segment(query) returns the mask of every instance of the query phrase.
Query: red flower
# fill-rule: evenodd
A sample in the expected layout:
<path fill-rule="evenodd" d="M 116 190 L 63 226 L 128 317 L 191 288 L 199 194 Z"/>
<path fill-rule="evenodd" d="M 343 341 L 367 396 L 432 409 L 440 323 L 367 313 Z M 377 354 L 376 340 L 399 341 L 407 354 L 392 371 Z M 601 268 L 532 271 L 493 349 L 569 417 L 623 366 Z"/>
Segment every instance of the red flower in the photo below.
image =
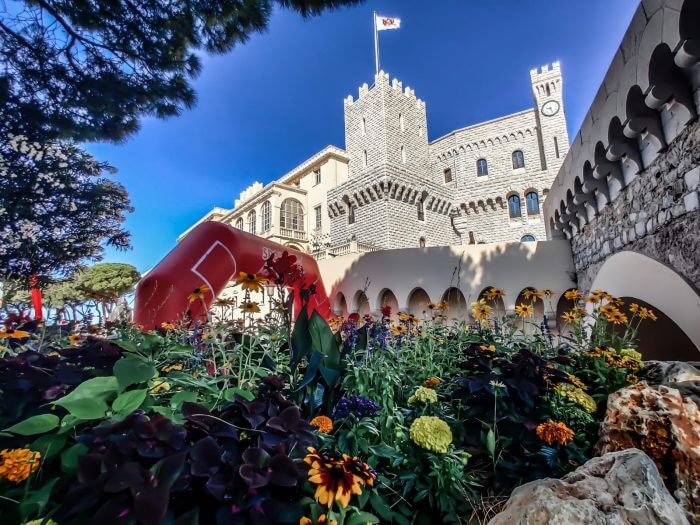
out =
<path fill-rule="evenodd" d="M 359 321 L 359 317 L 360 318 L 359 314 L 355 312 L 356 313 L 352 313 L 348 316 L 348 320 L 353 321 L 356 325 Z"/>
<path fill-rule="evenodd" d="M 392 309 L 390 305 L 384 305 L 380 310 L 382 317 L 386 317 L 387 318 L 391 316 L 391 313 Z"/>

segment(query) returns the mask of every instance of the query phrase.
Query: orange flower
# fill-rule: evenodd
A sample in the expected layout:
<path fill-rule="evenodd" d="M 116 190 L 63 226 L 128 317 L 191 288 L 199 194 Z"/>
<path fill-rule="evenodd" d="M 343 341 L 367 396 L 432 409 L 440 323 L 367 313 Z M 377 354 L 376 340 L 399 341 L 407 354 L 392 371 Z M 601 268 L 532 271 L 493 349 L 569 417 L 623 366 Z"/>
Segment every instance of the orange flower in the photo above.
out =
<path fill-rule="evenodd" d="M 310 425 L 316 427 L 319 432 L 325 434 L 330 434 L 333 429 L 333 421 L 327 416 L 322 415 L 314 417 L 310 422 Z"/>
<path fill-rule="evenodd" d="M 258 303 L 253 301 L 248 301 L 241 304 L 241 310 L 245 313 L 259 313 L 260 309 Z"/>
<path fill-rule="evenodd" d="M 565 445 L 573 440 L 575 433 L 565 424 L 561 422 L 556 422 L 549 420 L 538 425 L 536 429 L 536 434 L 538 438 L 544 441 L 549 445 L 551 445 L 556 442 L 561 445 Z"/>
<path fill-rule="evenodd" d="M 442 380 L 437 377 L 430 377 L 423 382 L 423 385 L 428 388 L 433 388 L 438 385 L 441 381 Z"/>
<path fill-rule="evenodd" d="M 538 300 L 542 300 L 542 293 L 541 291 L 533 290 L 528 289 L 523 292 L 523 297 L 526 299 L 531 300 L 531 302 L 537 302 Z"/>
<path fill-rule="evenodd" d="M 591 291 L 589 296 L 586 300 L 589 302 L 597 303 L 602 301 L 608 294 L 605 291 L 601 290 L 595 290 Z"/>
<path fill-rule="evenodd" d="M 198 287 L 194 289 L 192 293 L 188 295 L 188 299 L 189 303 L 193 303 L 195 301 L 199 299 L 203 299 L 206 292 L 209 292 L 210 290 L 208 286 L 203 284 Z"/>
<path fill-rule="evenodd" d="M 565 292 L 564 295 L 565 299 L 572 301 L 577 301 L 582 299 L 583 297 L 582 293 L 578 290 L 577 289 L 573 289 Z"/>
<path fill-rule="evenodd" d="M 22 339 L 30 337 L 30 333 L 26 331 L 21 330 L 9 329 L 3 329 L 0 333 L 0 339 Z"/>
<path fill-rule="evenodd" d="M 636 303 L 631 303 L 629 307 L 630 312 L 634 314 L 638 312 L 640 308 L 638 304 Z"/>
<path fill-rule="evenodd" d="M 534 309 L 532 305 L 527 305 L 522 303 L 515 306 L 515 313 L 519 316 L 523 318 L 527 317 L 531 317 L 534 313 Z"/>
<path fill-rule="evenodd" d="M 26 449 L 14 449 L 10 450 L 6 449 L 0 452 L 0 457 L 3 461 L 0 464 L 0 478 L 4 478 L 13 483 L 19 483 L 25 480 L 35 471 L 39 468 L 41 453 Z"/>
<path fill-rule="evenodd" d="M 606 315 L 608 321 L 612 323 L 617 325 L 624 324 L 628 322 L 627 316 L 616 308 L 613 312 Z"/>
<path fill-rule="evenodd" d="M 237 279 L 236 280 L 236 284 L 241 286 L 241 289 L 255 292 L 259 292 L 262 290 L 262 286 L 264 282 L 263 278 L 259 277 L 255 274 L 249 274 L 245 272 L 241 271 Z"/>
<path fill-rule="evenodd" d="M 319 453 L 313 448 L 308 448 L 309 453 L 304 460 L 311 467 L 308 473 L 309 481 L 317 486 L 314 496 L 318 503 L 330 508 L 335 500 L 342 508 L 346 508 L 352 495 L 362 495 L 362 486 L 373 486 L 375 477 L 367 465 L 355 458 L 343 455 L 341 461 L 325 453 Z"/>
<path fill-rule="evenodd" d="M 503 289 L 499 289 L 494 287 L 491 287 L 484 292 L 483 297 L 488 301 L 493 301 L 497 299 L 505 296 L 505 292 Z"/>
<path fill-rule="evenodd" d="M 656 322 L 657 318 L 657 317 L 653 311 L 653 310 L 643 307 L 640 310 L 639 314 L 642 319 L 650 319 Z"/>
<path fill-rule="evenodd" d="M 81 336 L 78 334 L 71 334 L 68 336 L 68 340 L 71 345 L 76 346 L 80 344 L 81 340 Z"/>
<path fill-rule="evenodd" d="M 572 312 L 564 312 L 561 317 L 566 323 L 570 323 L 573 324 L 578 322 L 579 321 L 579 317 Z"/>
<path fill-rule="evenodd" d="M 613 304 L 607 303 L 609 304 L 604 305 L 600 307 L 600 312 L 605 315 L 608 315 L 618 310 Z"/>

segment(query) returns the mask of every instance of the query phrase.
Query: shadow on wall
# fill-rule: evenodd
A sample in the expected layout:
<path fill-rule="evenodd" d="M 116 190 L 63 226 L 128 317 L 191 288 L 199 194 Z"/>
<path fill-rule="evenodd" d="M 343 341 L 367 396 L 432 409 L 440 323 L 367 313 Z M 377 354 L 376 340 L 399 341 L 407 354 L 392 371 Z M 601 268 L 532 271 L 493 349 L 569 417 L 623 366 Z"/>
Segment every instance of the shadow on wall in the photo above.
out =
<path fill-rule="evenodd" d="M 645 360 L 697 361 L 700 356 L 697 349 L 690 339 L 676 323 L 657 307 L 640 299 L 633 297 L 622 297 L 626 305 L 637 303 L 642 307 L 651 308 L 657 316 L 657 321 L 645 320 L 641 322 L 638 333 L 639 349 Z"/>

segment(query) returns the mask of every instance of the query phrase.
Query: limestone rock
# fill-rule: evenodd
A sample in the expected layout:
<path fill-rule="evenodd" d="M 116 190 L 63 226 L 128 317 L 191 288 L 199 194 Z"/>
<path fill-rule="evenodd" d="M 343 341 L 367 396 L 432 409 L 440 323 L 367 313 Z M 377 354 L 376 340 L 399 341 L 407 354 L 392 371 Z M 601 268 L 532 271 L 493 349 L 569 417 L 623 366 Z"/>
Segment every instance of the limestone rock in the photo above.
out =
<path fill-rule="evenodd" d="M 694 366 L 689 363 L 678 361 L 645 361 L 643 372 L 643 379 L 652 385 L 667 385 L 672 383 L 700 381 L 700 371 Z"/>
<path fill-rule="evenodd" d="M 650 456 L 658 468 L 666 486 L 685 511 L 690 522 L 700 524 L 700 408 L 690 397 L 685 397 L 679 389 L 663 385 L 651 386 L 644 382 L 620 390 L 609 396 L 606 415 L 601 427 L 601 437 L 597 445 L 599 452 L 604 453 L 631 448 L 638 448 Z"/>
<path fill-rule="evenodd" d="M 560 479 L 548 478 L 531 482 L 515 489 L 504 509 L 490 521 L 488 525 L 688 525 L 683 511 L 667 490 L 653 461 L 640 450 L 628 449 L 623 451 L 610 453 L 592 459 L 576 470 Z"/>

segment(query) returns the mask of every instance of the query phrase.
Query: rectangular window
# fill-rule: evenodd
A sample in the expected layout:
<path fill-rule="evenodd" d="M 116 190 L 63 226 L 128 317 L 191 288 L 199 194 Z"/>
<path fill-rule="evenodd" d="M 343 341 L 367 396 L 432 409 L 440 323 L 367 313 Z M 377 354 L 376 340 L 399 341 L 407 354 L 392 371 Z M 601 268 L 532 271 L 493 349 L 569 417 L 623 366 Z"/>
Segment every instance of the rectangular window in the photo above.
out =
<path fill-rule="evenodd" d="M 451 168 L 448 168 L 444 170 L 444 181 L 445 183 L 449 183 L 452 182 L 453 178 L 452 177 L 452 172 Z"/>
<path fill-rule="evenodd" d="M 314 208 L 315 216 L 315 228 L 320 229 L 322 225 L 322 209 L 320 205 Z"/>
<path fill-rule="evenodd" d="M 350 224 L 354 224 L 355 222 L 355 217 L 354 206 L 350 204 L 348 206 L 348 223 Z"/>
<path fill-rule="evenodd" d="M 315 177 L 315 185 L 317 185 L 321 183 L 321 172 L 320 168 L 314 171 Z"/>
<path fill-rule="evenodd" d="M 555 154 L 556 158 L 559 158 L 560 156 L 558 141 L 556 136 L 553 138 L 554 142 Z"/>

